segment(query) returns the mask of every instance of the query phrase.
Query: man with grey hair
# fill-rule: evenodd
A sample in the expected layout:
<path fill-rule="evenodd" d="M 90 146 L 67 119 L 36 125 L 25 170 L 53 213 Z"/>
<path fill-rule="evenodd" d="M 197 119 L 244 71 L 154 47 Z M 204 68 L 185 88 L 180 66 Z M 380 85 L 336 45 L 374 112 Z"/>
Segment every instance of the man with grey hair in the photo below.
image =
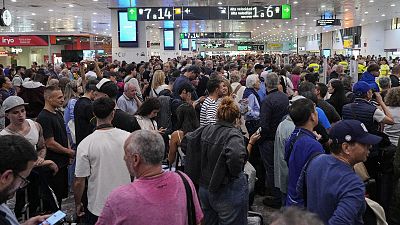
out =
<path fill-rule="evenodd" d="M 128 220 L 130 225 L 140 225 L 145 224 L 160 225 L 165 224 L 186 225 L 188 220 L 186 194 L 185 186 L 192 194 L 192 201 L 195 212 L 195 224 L 201 224 L 203 216 L 194 186 L 191 180 L 184 173 L 166 172 L 162 171 L 162 162 L 164 155 L 164 142 L 162 136 L 158 133 L 154 131 L 144 130 L 139 130 L 132 133 L 125 142 L 124 147 L 125 154 L 124 158 L 127 167 L 131 175 L 135 177 L 134 183 L 120 187 L 111 192 L 99 219 L 97 225 L 118 225 L 126 224 Z M 156 213 L 148 213 L 149 212 L 158 212 Z M 147 213 L 143 211 L 145 209 Z"/>
<path fill-rule="evenodd" d="M 122 110 L 132 115 L 134 115 L 138 109 L 141 105 L 142 104 L 139 98 L 136 93 L 137 93 L 137 91 L 136 86 L 132 83 L 129 82 L 124 85 L 124 92 L 122 96 L 120 96 L 117 102 L 117 107 Z"/>
<path fill-rule="evenodd" d="M 386 94 L 391 87 L 391 80 L 390 78 L 385 76 L 386 77 L 380 77 L 378 81 L 379 85 L 381 90 L 380 93 L 382 97 L 382 99 L 384 99 L 386 95 Z"/>
<path fill-rule="evenodd" d="M 262 202 L 268 206 L 275 208 L 280 208 L 281 204 L 281 193 L 279 189 L 275 187 L 274 182 L 274 144 L 277 128 L 282 120 L 288 113 L 289 100 L 286 94 L 278 90 L 279 78 L 276 73 L 269 73 L 266 77 L 266 83 L 267 97 L 262 103 L 260 113 L 261 137 L 259 143 L 260 152 L 266 171 L 266 179 L 271 191 L 272 199 L 267 198 Z"/>
<path fill-rule="evenodd" d="M 339 79 L 341 75 L 342 76 L 344 73 L 344 69 L 343 65 L 336 65 L 335 70 L 329 75 L 329 79 L 327 79 L 327 83 L 328 82 L 332 79 Z"/>

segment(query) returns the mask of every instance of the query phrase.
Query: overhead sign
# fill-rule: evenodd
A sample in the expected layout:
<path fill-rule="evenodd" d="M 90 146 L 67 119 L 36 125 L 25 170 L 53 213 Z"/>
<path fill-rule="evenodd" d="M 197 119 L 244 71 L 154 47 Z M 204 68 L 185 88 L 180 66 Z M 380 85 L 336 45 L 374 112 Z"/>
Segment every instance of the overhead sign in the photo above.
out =
<path fill-rule="evenodd" d="M 265 19 L 291 19 L 291 5 L 287 4 L 279 6 L 219 6 L 193 7 L 189 6 L 177 7 L 133 7 L 127 9 L 129 21 L 153 21 L 176 20 L 242 20 Z"/>
<path fill-rule="evenodd" d="M 238 45 L 237 48 L 238 46 L 237 50 L 240 51 L 264 51 L 264 45 Z"/>
<path fill-rule="evenodd" d="M 0 36 L 0 46 L 48 46 L 48 36 L 42 35 L 41 36 L 35 35 L 23 35 L 19 36 Z"/>
<path fill-rule="evenodd" d="M 193 33 L 180 33 L 180 39 L 205 39 L 224 38 L 241 38 L 250 39 L 251 37 L 251 32 L 195 32 Z"/>
<path fill-rule="evenodd" d="M 316 21 L 316 26 L 341 26 L 341 22 L 340 19 L 321 19 Z"/>

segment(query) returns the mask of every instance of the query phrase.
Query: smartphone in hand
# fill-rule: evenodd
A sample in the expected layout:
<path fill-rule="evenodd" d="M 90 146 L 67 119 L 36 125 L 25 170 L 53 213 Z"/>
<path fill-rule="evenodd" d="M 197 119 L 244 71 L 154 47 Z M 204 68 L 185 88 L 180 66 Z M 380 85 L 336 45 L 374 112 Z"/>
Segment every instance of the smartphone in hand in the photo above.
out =
<path fill-rule="evenodd" d="M 59 210 L 60 211 L 58 211 L 46 219 L 43 223 L 39 224 L 40 225 L 55 225 L 62 221 L 66 216 L 67 215 L 63 212 Z"/>

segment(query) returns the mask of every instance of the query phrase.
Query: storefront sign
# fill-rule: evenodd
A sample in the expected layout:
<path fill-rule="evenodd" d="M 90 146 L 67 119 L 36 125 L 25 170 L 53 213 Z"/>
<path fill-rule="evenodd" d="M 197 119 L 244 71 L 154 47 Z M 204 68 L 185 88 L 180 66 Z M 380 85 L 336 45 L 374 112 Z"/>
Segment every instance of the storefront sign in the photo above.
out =
<path fill-rule="evenodd" d="M 17 54 L 22 52 L 23 51 L 22 48 L 11 48 L 11 52 Z"/>
<path fill-rule="evenodd" d="M 0 46 L 48 46 L 48 36 L 42 35 L 41 36 L 35 35 L 25 35 L 21 36 L 0 36 Z"/>
<path fill-rule="evenodd" d="M 8 56 L 8 51 L 0 51 L 0 56 Z"/>

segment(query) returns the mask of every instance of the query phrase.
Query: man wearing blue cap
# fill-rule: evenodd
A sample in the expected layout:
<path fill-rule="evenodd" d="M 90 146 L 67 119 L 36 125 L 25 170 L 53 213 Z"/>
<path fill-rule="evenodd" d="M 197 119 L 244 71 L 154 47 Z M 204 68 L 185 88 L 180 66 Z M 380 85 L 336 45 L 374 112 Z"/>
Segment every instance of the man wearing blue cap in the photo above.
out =
<path fill-rule="evenodd" d="M 339 122 L 330 130 L 331 146 L 331 155 L 320 155 L 309 161 L 304 168 L 300 179 L 298 183 L 298 192 L 303 193 L 303 198 L 306 199 L 305 204 L 308 210 L 317 214 L 327 225 L 346 224 L 363 224 L 362 218 L 366 208 L 365 201 L 365 187 L 360 177 L 354 172 L 353 167 L 355 164 L 366 161 L 368 156 L 370 147 L 380 142 L 382 138 L 378 136 L 370 134 L 364 124 L 356 120 L 344 120 Z"/>
<path fill-rule="evenodd" d="M 378 92 L 375 92 L 376 98 L 377 103 L 380 105 L 381 109 L 372 104 L 370 101 L 373 95 L 372 89 L 375 88 L 370 84 L 364 81 L 360 81 L 355 83 L 353 87 L 353 91 L 356 97 L 354 102 L 344 105 L 342 113 L 344 119 L 355 119 L 360 121 L 365 124 L 370 133 L 378 130 L 379 123 L 381 123 L 393 125 L 394 123 L 393 117 L 391 113 L 385 104 L 381 96 Z"/>

